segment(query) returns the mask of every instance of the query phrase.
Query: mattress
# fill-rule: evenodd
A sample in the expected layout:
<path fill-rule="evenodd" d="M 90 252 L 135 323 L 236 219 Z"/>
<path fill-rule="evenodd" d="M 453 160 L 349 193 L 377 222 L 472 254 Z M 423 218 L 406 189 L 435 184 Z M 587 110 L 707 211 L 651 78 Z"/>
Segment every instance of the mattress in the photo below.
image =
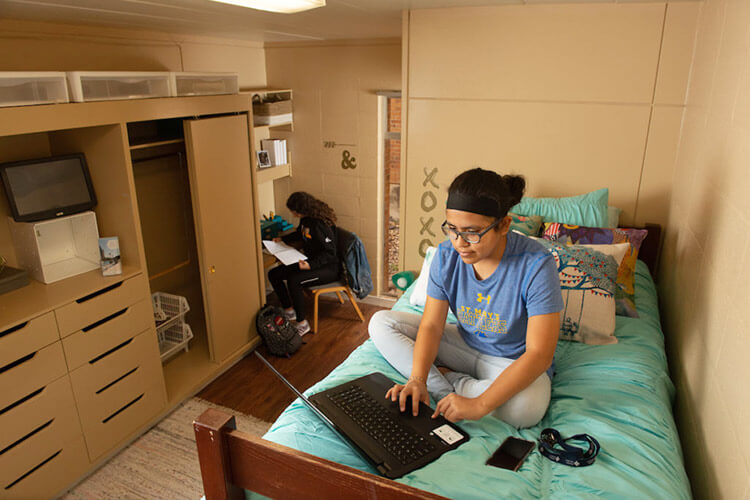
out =
<path fill-rule="evenodd" d="M 397 480 L 415 487 L 452 498 L 690 498 L 690 490 L 672 410 L 674 387 L 668 375 L 663 336 L 660 326 L 656 289 L 645 264 L 639 260 L 636 270 L 636 303 L 640 318 L 617 317 L 616 333 L 618 344 L 597 346 L 561 341 L 556 350 L 556 374 L 553 381 L 551 404 L 543 420 L 533 428 L 519 430 L 489 415 L 478 421 L 466 421 L 459 423 L 471 436 L 470 441 L 425 467 Z M 598 438 L 602 449 L 593 466 L 575 468 L 554 463 L 534 450 L 517 473 L 483 465 L 485 461 L 508 435 L 534 441 L 545 427 L 555 427 L 564 437 L 584 432 Z M 360 458 L 297 399 L 284 411 L 265 435 L 265 439 L 375 474 L 374 468 Z M 305 393 L 312 394 L 374 371 L 381 371 L 395 381 L 403 383 L 405 379 L 391 367 L 368 339 L 326 377 Z M 395 310 L 420 312 L 419 308 L 409 305 L 408 291 L 394 306 Z"/>

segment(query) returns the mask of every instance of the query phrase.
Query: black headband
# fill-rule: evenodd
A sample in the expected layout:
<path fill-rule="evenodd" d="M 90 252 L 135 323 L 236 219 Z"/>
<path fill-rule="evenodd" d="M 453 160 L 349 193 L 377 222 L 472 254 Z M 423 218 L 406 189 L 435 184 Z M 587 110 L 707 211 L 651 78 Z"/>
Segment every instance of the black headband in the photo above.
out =
<path fill-rule="evenodd" d="M 501 214 L 501 209 L 496 201 L 486 197 L 479 197 L 467 195 L 456 192 L 450 192 L 447 199 L 446 208 L 451 209 L 469 212 L 482 215 L 499 218 L 503 217 L 507 214 Z"/>

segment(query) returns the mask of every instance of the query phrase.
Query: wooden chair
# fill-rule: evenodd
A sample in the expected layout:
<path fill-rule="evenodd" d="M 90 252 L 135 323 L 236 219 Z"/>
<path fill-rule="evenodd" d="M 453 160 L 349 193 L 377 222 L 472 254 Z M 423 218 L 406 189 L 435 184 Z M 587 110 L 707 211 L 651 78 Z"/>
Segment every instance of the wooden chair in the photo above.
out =
<path fill-rule="evenodd" d="M 313 332 L 318 332 L 318 326 L 319 308 L 318 299 L 321 294 L 328 293 L 336 293 L 341 304 L 343 304 L 344 300 L 341 293 L 346 293 L 357 314 L 362 322 L 364 322 L 364 317 L 356 302 L 355 298 L 350 288 L 342 281 L 336 281 L 321 285 L 307 288 L 312 292 L 314 301 L 313 326 Z"/>
<path fill-rule="evenodd" d="M 356 302 L 355 297 L 345 278 L 345 254 L 347 250 L 347 245 L 350 239 L 356 237 L 354 234 L 341 227 L 336 227 L 336 240 L 337 250 L 341 264 L 341 278 L 337 281 L 327 283 L 315 286 L 307 287 L 313 294 L 314 304 L 314 315 L 312 331 L 318 333 L 318 328 L 319 306 L 318 299 L 321 294 L 328 293 L 336 293 L 340 303 L 343 304 L 344 300 L 341 293 L 346 293 L 357 314 L 362 322 L 364 322 L 364 317 Z"/>

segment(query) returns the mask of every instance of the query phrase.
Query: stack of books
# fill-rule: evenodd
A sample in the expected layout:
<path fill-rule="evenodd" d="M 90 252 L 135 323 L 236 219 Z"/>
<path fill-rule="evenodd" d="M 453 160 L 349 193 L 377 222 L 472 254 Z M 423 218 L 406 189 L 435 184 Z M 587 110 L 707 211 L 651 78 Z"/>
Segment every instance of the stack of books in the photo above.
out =
<path fill-rule="evenodd" d="M 287 164 L 287 154 L 286 139 L 266 139 L 261 141 L 261 145 L 263 150 L 267 151 L 272 165 L 280 165 Z"/>

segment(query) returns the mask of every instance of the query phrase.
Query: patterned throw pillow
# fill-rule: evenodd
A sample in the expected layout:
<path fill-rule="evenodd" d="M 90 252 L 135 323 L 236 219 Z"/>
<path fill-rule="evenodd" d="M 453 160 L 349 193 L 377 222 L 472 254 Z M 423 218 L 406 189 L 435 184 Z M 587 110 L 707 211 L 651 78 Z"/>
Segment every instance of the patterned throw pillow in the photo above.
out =
<path fill-rule="evenodd" d="M 629 248 L 618 269 L 617 280 L 618 288 L 615 299 L 617 315 L 639 318 L 635 307 L 634 294 L 635 268 L 639 249 L 648 232 L 644 229 L 614 228 L 594 228 L 554 223 L 545 224 L 543 238 L 563 244 L 602 244 L 606 245 L 610 244 L 629 243 Z"/>
<path fill-rule="evenodd" d="M 615 326 L 615 295 L 617 288 L 616 279 L 618 266 L 628 248 L 628 244 L 610 245 L 566 245 L 544 240 L 538 240 L 553 256 L 558 269 L 562 295 L 565 305 L 561 315 L 560 340 L 578 341 L 586 344 L 601 345 L 618 343 L 614 334 Z"/>
<path fill-rule="evenodd" d="M 510 230 L 518 232 L 527 236 L 538 236 L 542 225 L 542 216 L 533 215 L 525 216 L 509 212 L 508 214 L 512 219 Z"/>

